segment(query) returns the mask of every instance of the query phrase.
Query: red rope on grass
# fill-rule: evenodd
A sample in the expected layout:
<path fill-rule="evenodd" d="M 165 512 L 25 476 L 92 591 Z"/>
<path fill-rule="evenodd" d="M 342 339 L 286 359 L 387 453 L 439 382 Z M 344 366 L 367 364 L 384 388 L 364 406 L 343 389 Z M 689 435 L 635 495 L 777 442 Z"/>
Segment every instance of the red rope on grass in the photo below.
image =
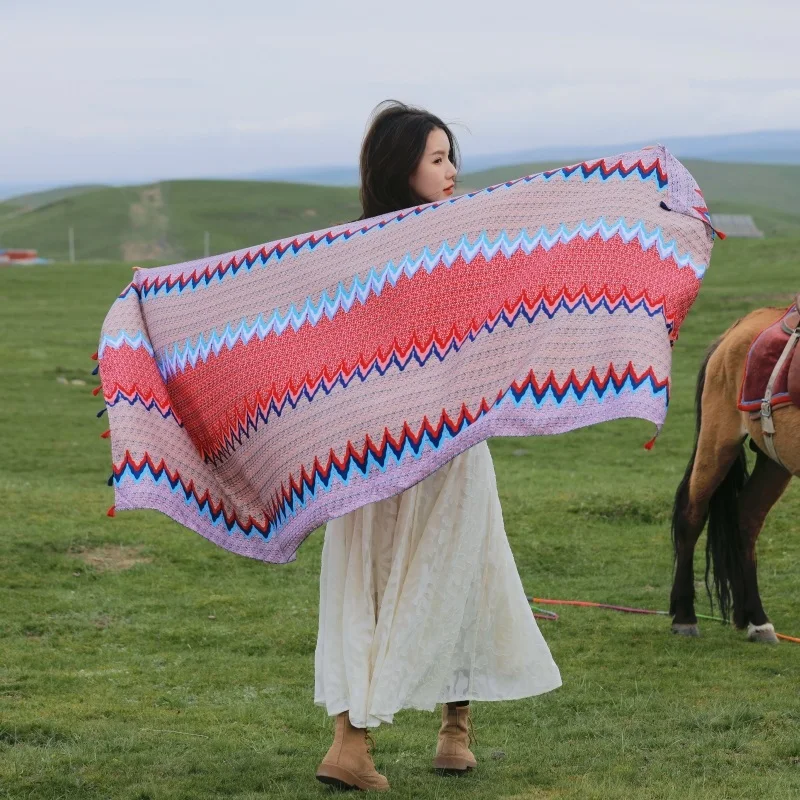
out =
<path fill-rule="evenodd" d="M 529 598 L 530 601 L 538 604 L 549 605 L 561 605 L 602 608 L 629 613 L 635 613 L 657 615 L 668 615 L 668 612 L 636 608 L 584 601 L 570 600 L 557 600 L 538 598 Z"/>
<path fill-rule="evenodd" d="M 665 611 L 636 608 L 588 601 L 552 599 L 529 597 L 528 601 L 532 604 L 551 605 L 560 605 L 578 607 L 601 608 L 626 613 L 634 613 L 639 614 L 669 616 L 669 612 Z M 553 612 L 541 611 L 537 614 L 534 610 L 534 616 L 539 619 L 544 619 L 558 621 L 558 615 Z M 790 636 L 776 632 L 777 639 L 800 644 L 800 638 Z M 720 618 L 711 618 L 721 622 Z"/>

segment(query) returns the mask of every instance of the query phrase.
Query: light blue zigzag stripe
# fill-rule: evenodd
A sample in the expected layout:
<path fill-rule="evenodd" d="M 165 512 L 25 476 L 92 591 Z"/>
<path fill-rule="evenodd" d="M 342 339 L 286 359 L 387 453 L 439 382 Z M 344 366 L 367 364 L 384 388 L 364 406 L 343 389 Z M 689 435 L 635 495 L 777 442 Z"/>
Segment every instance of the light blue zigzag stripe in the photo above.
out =
<path fill-rule="evenodd" d="M 125 345 L 135 350 L 141 347 L 152 356 L 154 355 L 154 348 L 142 331 L 138 331 L 131 333 L 125 330 L 120 330 L 116 336 L 103 335 L 98 351 L 98 359 L 102 357 L 106 347 L 116 351 Z"/>
<path fill-rule="evenodd" d="M 484 232 L 472 243 L 464 235 L 454 247 L 445 241 L 435 252 L 426 247 L 416 259 L 409 253 L 396 263 L 392 261 L 379 270 L 372 268 L 363 280 L 357 275 L 347 289 L 341 281 L 331 297 L 324 290 L 316 303 L 310 296 L 299 309 L 293 304 L 284 315 L 275 309 L 266 319 L 262 314 L 250 323 L 243 320 L 236 326 L 229 324 L 219 333 L 215 327 L 209 334 L 164 348 L 157 356 L 158 367 L 165 380 L 190 366 L 195 367 L 198 361 L 205 362 L 211 354 L 218 355 L 224 349 L 230 349 L 238 342 L 249 343 L 254 336 L 262 340 L 271 333 L 279 335 L 290 326 L 296 331 L 305 324 L 317 325 L 324 316 L 330 320 L 340 311 L 348 312 L 356 302 L 365 304 L 370 295 L 380 295 L 387 284 L 394 287 L 402 276 L 412 278 L 422 268 L 429 274 L 439 263 L 450 267 L 461 256 L 468 264 L 479 254 L 488 260 L 501 251 L 507 259 L 520 250 L 529 255 L 538 247 L 549 250 L 557 244 L 567 243 L 579 236 L 586 240 L 598 234 L 606 241 L 618 235 L 626 244 L 638 239 L 644 251 L 656 246 L 661 259 L 673 258 L 680 268 L 689 266 L 701 280 L 707 266 L 695 263 L 689 254 L 679 255 L 675 239 L 666 241 L 660 226 L 648 232 L 642 220 L 629 227 L 622 218 L 612 225 L 601 218 L 592 225 L 582 223 L 571 230 L 563 225 L 551 233 L 543 227 L 533 237 L 523 230 L 512 239 L 504 230 L 494 241 Z"/>

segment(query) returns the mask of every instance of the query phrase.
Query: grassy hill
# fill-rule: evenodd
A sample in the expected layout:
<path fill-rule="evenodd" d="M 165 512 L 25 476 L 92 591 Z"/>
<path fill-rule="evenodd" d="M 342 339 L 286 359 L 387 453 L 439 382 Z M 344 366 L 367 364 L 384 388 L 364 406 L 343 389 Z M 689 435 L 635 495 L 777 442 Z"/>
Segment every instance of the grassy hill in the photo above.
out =
<path fill-rule="evenodd" d="M 210 231 L 212 252 L 219 253 L 301 232 L 329 226 L 356 218 L 361 214 L 356 189 L 245 181 L 174 181 L 145 186 L 94 188 L 57 197 L 50 202 L 27 206 L 17 198 L 0 204 L 0 247 L 36 247 L 43 256 L 65 261 L 68 256 L 68 228 L 74 227 L 76 254 L 81 261 L 104 259 L 162 263 L 199 257 L 203 254 L 204 231 Z"/>
<path fill-rule="evenodd" d="M 68 197 L 75 196 L 100 189 L 109 188 L 100 184 L 87 184 L 62 187 L 16 195 L 6 201 L 10 207 L 15 207 L 21 212 L 28 212 L 59 201 Z"/>
<path fill-rule="evenodd" d="M 43 256 L 64 261 L 68 255 L 68 228 L 74 228 L 77 259 L 81 260 L 113 259 L 149 264 L 180 261 L 202 256 L 205 230 L 211 234 L 211 253 L 218 253 L 340 223 L 360 216 L 357 189 L 274 182 L 205 180 L 164 182 L 145 186 L 119 187 L 72 187 L 20 197 L 0 203 L 0 247 L 36 247 Z M 800 166 L 729 164 L 701 161 L 685 162 L 702 187 L 712 211 L 751 214 L 767 236 L 800 234 Z M 556 166 L 552 163 L 527 163 L 464 175 L 462 186 L 479 188 Z"/>

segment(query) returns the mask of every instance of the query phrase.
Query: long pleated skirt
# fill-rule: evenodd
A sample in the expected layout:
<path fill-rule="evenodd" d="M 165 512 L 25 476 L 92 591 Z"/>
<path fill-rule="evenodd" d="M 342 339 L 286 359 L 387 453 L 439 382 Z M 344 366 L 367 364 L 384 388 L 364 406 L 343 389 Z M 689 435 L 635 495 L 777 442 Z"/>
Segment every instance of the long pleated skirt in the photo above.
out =
<path fill-rule="evenodd" d="M 371 727 L 393 722 L 393 715 L 403 708 L 433 710 L 437 703 L 465 700 L 488 701 L 517 699 L 547 692 L 561 685 L 560 673 L 532 615 L 505 532 L 493 464 L 487 444 L 483 442 L 461 454 L 415 486 L 398 495 L 363 507 L 327 524 L 322 557 L 319 626 L 315 660 L 315 703 L 335 715 L 347 710 L 353 726 Z"/>

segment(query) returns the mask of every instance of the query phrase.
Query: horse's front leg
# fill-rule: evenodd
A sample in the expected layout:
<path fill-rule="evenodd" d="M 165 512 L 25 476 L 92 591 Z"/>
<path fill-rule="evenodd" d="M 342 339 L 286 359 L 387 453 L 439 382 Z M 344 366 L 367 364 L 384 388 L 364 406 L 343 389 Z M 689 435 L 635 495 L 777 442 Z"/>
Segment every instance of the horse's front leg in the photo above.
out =
<path fill-rule="evenodd" d="M 702 429 L 698 444 L 683 481 L 677 490 L 673 512 L 672 531 L 675 560 L 675 573 L 670 599 L 670 613 L 673 617 L 672 632 L 686 636 L 700 636 L 695 610 L 695 592 L 693 562 L 695 547 L 708 519 L 710 499 L 724 479 L 741 445 L 737 442 L 726 448 L 720 448 L 718 442 L 709 445 L 707 430 Z"/>

